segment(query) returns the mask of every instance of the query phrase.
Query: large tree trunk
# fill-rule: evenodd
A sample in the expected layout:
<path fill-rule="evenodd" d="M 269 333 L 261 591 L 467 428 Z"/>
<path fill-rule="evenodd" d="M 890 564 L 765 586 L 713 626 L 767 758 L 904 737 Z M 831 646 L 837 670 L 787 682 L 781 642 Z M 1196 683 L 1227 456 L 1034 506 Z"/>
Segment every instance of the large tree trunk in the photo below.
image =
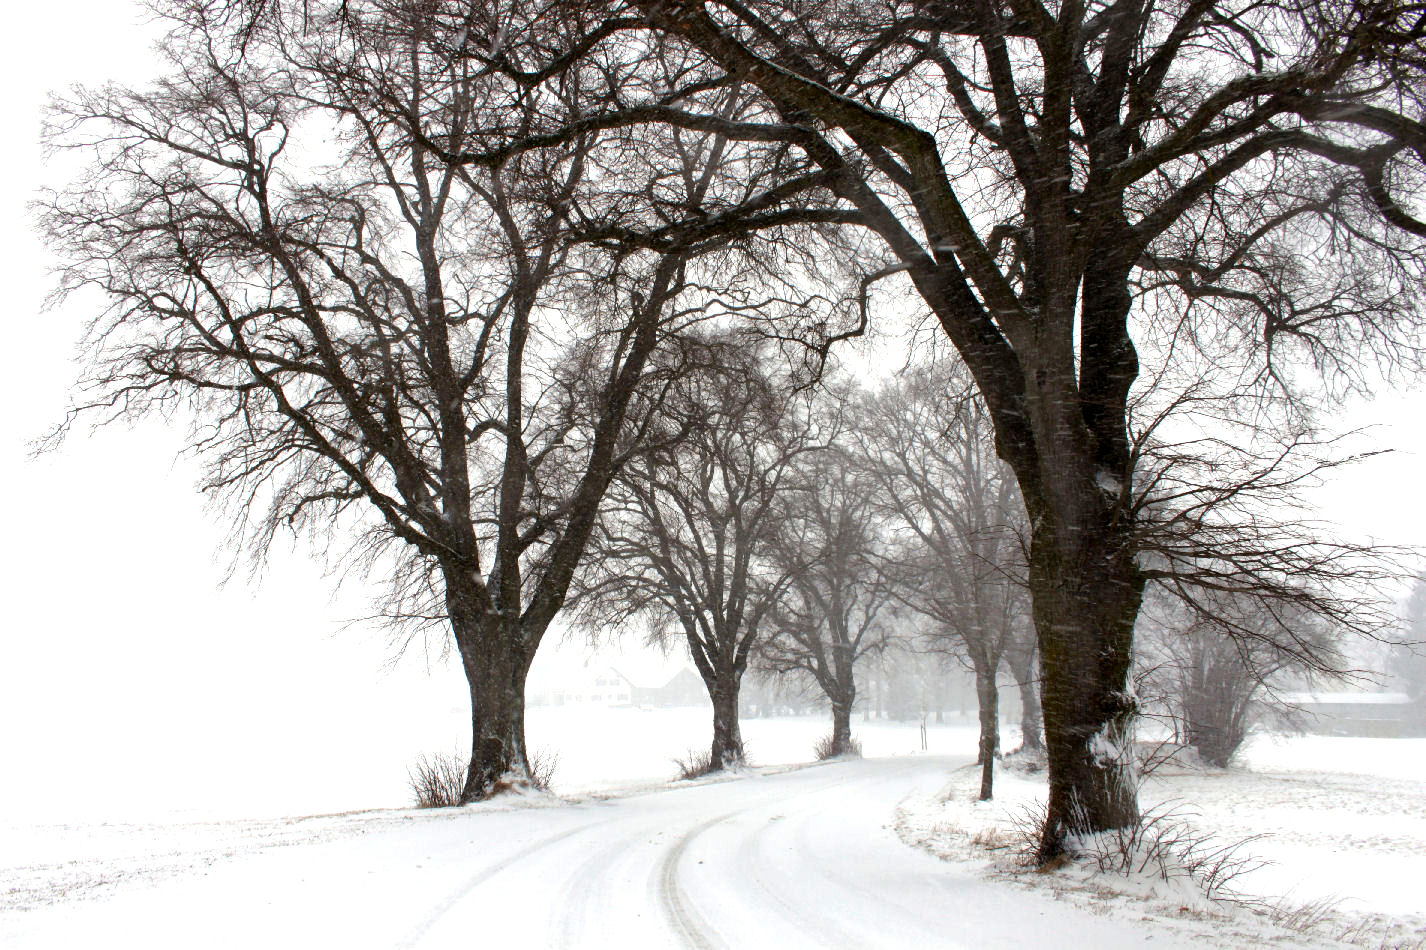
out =
<path fill-rule="evenodd" d="M 730 671 L 719 671 L 714 681 L 707 684 L 713 706 L 713 734 L 710 753 L 710 769 L 722 770 L 742 765 L 744 757 L 739 718 L 740 677 Z"/>
<path fill-rule="evenodd" d="M 514 786 L 529 784 L 529 773 L 524 733 L 525 685 L 531 658 L 524 655 L 523 639 L 517 618 L 494 617 L 480 608 L 480 597 L 475 588 L 450 579 L 448 574 L 446 602 L 470 691 L 472 726 L 472 749 L 461 803 L 482 800 Z"/>
<path fill-rule="evenodd" d="M 1006 654 L 1007 663 L 1015 679 L 1020 699 L 1022 719 L 1021 725 L 1023 749 L 1038 751 L 1043 750 L 1042 725 L 1038 678 L 1035 674 L 1036 651 L 1032 647 L 1028 648 L 1014 646 Z"/>
<path fill-rule="evenodd" d="M 476 671 L 466 662 L 466 672 L 470 686 L 472 713 L 472 752 L 462 803 L 480 800 L 514 786 L 529 785 L 530 778 L 525 741 L 525 685 L 529 664 L 525 659 L 496 641 Z"/>
<path fill-rule="evenodd" d="M 999 749 L 999 722 L 998 689 L 995 677 L 996 669 L 988 662 L 982 659 L 975 662 L 975 673 L 980 729 L 978 751 L 978 762 L 982 768 L 981 783 L 979 799 L 983 801 L 991 800 L 993 793 L 993 775 L 994 765 Z"/>
<path fill-rule="evenodd" d="M 1144 583 L 1124 544 L 1114 544 L 1111 530 L 1102 531 L 1097 543 L 1081 543 L 1071 559 L 1042 528 L 1032 542 L 1030 580 L 1042 667 L 1044 729 L 1049 765 L 1049 802 L 1039 857 L 1046 861 L 1064 851 L 1071 836 L 1129 826 L 1138 820 L 1131 731 L 1137 706 L 1127 688 L 1132 634 Z"/>
<path fill-rule="evenodd" d="M 1132 244 L 1122 227 L 1124 210 L 1112 203 L 1094 209 L 1093 218 L 1104 246 L 1088 256 L 1079 293 L 1080 372 L 1076 372 L 1069 338 L 1045 332 L 1022 350 L 1023 390 L 1034 451 L 1008 444 L 1031 524 L 1029 582 L 1042 670 L 1042 706 L 1049 777 L 1049 801 L 1038 856 L 1045 862 L 1066 851 L 1072 837 L 1132 826 L 1139 819 L 1131 732 L 1137 708 L 1128 681 L 1134 628 L 1145 580 L 1137 565 L 1135 527 L 1126 505 L 1135 468 L 1126 421 L 1128 394 L 1139 369 L 1126 318 L 1132 303 L 1128 280 L 1132 262 L 1111 252 Z M 1062 329 L 1072 325 L 1074 280 L 1052 248 L 1041 248 L 1049 323 Z M 997 421 L 997 438 L 1003 441 L 1020 422 L 1009 415 Z"/>
<path fill-rule="evenodd" d="M 833 718 L 832 737 L 833 755 L 844 755 L 851 751 L 851 731 L 850 722 L 852 705 L 850 701 L 833 702 L 832 709 Z"/>

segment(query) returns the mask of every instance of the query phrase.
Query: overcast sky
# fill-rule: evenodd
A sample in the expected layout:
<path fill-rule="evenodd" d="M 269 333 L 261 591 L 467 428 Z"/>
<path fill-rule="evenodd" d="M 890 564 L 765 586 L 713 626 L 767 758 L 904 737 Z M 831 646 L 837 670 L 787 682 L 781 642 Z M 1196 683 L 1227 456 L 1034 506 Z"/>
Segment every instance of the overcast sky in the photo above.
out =
<path fill-rule="evenodd" d="M 3 567 L 5 610 L 0 629 L 0 761 L 10 779 L 0 785 L 0 813 L 110 817 L 166 814 L 223 787 L 229 800 L 212 806 L 255 813 L 401 804 L 405 765 L 419 752 L 456 746 L 463 724 L 464 685 L 458 672 L 414 654 L 389 669 L 390 648 L 379 629 L 349 621 L 367 606 L 357 585 L 338 593 L 304 547 L 278 558 L 260 584 L 241 577 L 223 588 L 225 528 L 194 490 L 194 466 L 175 459 L 183 435 L 156 421 L 94 434 L 76 433 L 59 452 L 31 461 L 27 444 L 62 417 L 83 311 L 75 308 L 41 313 L 51 263 L 37 243 L 24 207 L 48 174 L 35 139 L 45 94 L 74 82 L 141 81 L 154 67 L 147 46 L 155 34 L 137 5 L 117 0 L 87 0 L 55 6 L 25 4 L 8 11 L 3 43 L 3 191 L 0 225 L 5 296 L 4 369 L 0 374 L 0 488 L 7 506 Z M 1398 450 L 1345 472 L 1317 495 L 1325 515 L 1356 535 L 1408 546 L 1426 542 L 1421 492 L 1426 432 L 1426 395 L 1385 393 L 1372 403 L 1345 407 L 1343 426 L 1380 425 L 1369 444 Z M 365 799 L 374 779 L 388 800 Z"/>

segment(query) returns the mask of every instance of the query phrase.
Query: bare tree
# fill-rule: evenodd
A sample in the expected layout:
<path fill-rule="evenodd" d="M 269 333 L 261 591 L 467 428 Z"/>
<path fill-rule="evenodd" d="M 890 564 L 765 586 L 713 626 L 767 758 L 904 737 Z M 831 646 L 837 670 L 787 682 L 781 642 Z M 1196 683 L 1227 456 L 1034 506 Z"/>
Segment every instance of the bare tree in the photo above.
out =
<path fill-rule="evenodd" d="M 613 488 L 583 594 L 587 601 L 587 623 L 606 626 L 641 618 L 657 637 L 682 637 L 713 703 L 710 767 L 720 771 L 744 760 L 739 718 L 739 691 L 751 654 L 796 570 L 774 557 L 784 500 L 803 457 L 820 449 L 815 428 L 786 382 L 768 373 L 768 348 L 749 345 L 723 333 L 684 340 L 699 353 L 694 368 L 676 382 L 677 396 L 665 402 L 667 423 L 673 430 L 662 447 L 630 459 Z"/>
<path fill-rule="evenodd" d="M 729 229 L 756 228 L 775 241 L 780 225 L 817 226 L 845 224 L 872 238 L 863 292 L 882 279 L 907 281 L 968 366 L 995 427 L 997 451 L 1013 471 L 1031 524 L 1029 574 L 1042 671 L 1050 798 L 1040 854 L 1050 859 L 1073 834 L 1124 826 L 1138 819 L 1129 743 L 1135 703 L 1126 685 L 1144 583 L 1130 392 L 1142 376 L 1155 380 L 1198 353 L 1245 380 L 1261 411 L 1301 411 L 1320 380 L 1360 387 L 1381 367 L 1417 366 L 1425 223 L 1412 213 L 1424 182 L 1422 20 L 1410 4 L 1340 0 L 1246 2 L 1001 4 L 926 1 L 827 4 L 805 0 L 633 0 L 605 6 L 558 45 L 568 56 L 680 62 L 681 69 L 621 73 L 618 99 L 589 100 L 575 123 L 548 122 L 523 148 L 651 122 L 722 135 L 745 153 L 776 157 L 742 206 L 718 205 L 711 214 Z M 652 247 L 711 215 L 703 209 L 618 235 L 625 247 Z M 500 149 L 446 150 L 453 161 L 490 162 L 511 153 Z M 795 210 L 779 204 L 794 193 L 809 198 Z M 726 109 L 728 90 L 737 90 L 742 108 Z"/>
<path fill-rule="evenodd" d="M 1351 384 L 1371 361 L 1417 361 L 1412 339 L 1426 225 L 1409 211 L 1422 177 L 1421 21 L 1407 4 L 1344 2 L 1147 5 L 1139 3 L 995 4 L 633 1 L 603 8 L 618 25 L 576 41 L 636 48 L 650 44 L 700 52 L 705 59 L 658 92 L 584 115 L 577 130 L 655 122 L 722 133 L 755 149 L 782 146 L 789 176 L 766 194 L 816 193 L 816 220 L 857 224 L 881 243 L 887 264 L 866 281 L 903 273 L 969 367 L 995 427 L 997 451 L 1013 470 L 1032 526 L 1029 576 L 1041 659 L 1051 795 L 1040 855 L 1049 859 L 1077 832 L 1120 827 L 1138 819 L 1128 738 L 1136 707 L 1126 684 L 1144 581 L 1130 502 L 1134 468 L 1127 407 L 1145 355 L 1168 365 L 1199 343 L 1232 341 L 1260 392 L 1302 397 L 1305 368 Z M 708 107 L 708 92 L 757 89 L 757 105 L 734 116 Z M 1164 326 L 1177 326 L 1140 351 L 1129 330 Z"/>
<path fill-rule="evenodd" d="M 902 579 L 898 595 L 905 605 L 929 618 L 941 647 L 967 659 L 975 675 L 980 724 L 979 761 L 982 766 L 981 798 L 991 798 L 994 760 L 999 755 L 999 705 L 997 673 L 1009 654 L 1030 637 L 1029 604 L 1024 579 L 1024 555 L 1020 540 L 1023 518 L 1013 479 L 995 456 L 990 423 L 969 381 L 954 363 L 916 367 L 870 399 L 857 431 L 863 466 L 888 517 L 898 524 L 903 540 L 897 549 Z"/>
<path fill-rule="evenodd" d="M 1302 491 L 1350 460 L 1332 440 L 1318 441 L 1304 425 L 1267 426 L 1260 415 L 1246 420 L 1238 416 L 1244 401 L 1232 377 L 1226 385 L 1207 374 L 1166 396 L 1147 386 L 1131 408 L 1136 478 L 1131 509 L 1139 536 L 1140 565 L 1147 583 L 1136 652 L 1142 695 L 1151 713 L 1167 718 L 1178 741 L 1196 747 L 1206 762 L 1221 766 L 1233 755 L 1258 712 L 1267 706 L 1289 711 L 1275 696 L 1283 681 L 1355 676 L 1342 642 L 1379 642 L 1393 623 L 1381 590 L 1396 577 L 1401 550 L 1341 540 L 1315 519 Z"/>
<path fill-rule="evenodd" d="M 832 731 L 824 752 L 829 758 L 852 751 L 851 714 L 857 698 L 856 669 L 864 658 L 882 653 L 894 635 L 890 613 L 893 580 L 884 554 L 881 518 L 873 484 L 843 448 L 833 447 L 804 456 L 796 478 L 803 484 L 786 501 L 774 555 L 790 578 L 786 595 L 776 606 L 768 623 L 769 634 L 758 647 L 757 663 L 776 674 L 801 674 L 817 686 L 832 708 Z M 843 402 L 855 394 L 844 388 L 832 391 L 831 397 Z"/>
<path fill-rule="evenodd" d="M 1148 595 L 1140 620 L 1136 663 L 1143 669 L 1136 679 L 1148 714 L 1159 716 L 1171 726 L 1175 743 L 1193 748 L 1205 764 L 1225 768 L 1265 708 L 1280 707 L 1273 694 L 1283 686 L 1282 677 L 1296 672 L 1315 674 L 1336 654 L 1332 634 L 1315 614 L 1282 606 L 1275 612 L 1265 611 L 1261 602 L 1238 594 L 1221 594 L 1213 599 L 1214 609 L 1208 609 L 1209 598 L 1199 597 L 1191 607 L 1159 590 Z M 1305 653 L 1297 644 L 1312 644 L 1312 653 Z M 1242 635 L 1246 629 L 1257 634 L 1252 639 Z"/>
<path fill-rule="evenodd" d="M 90 354 L 70 421 L 192 410 L 191 448 L 207 465 L 202 487 L 230 502 L 253 557 L 261 559 L 277 532 L 352 527 L 355 559 L 392 567 L 397 619 L 450 628 L 469 683 L 473 735 L 464 802 L 530 779 L 524 736 L 524 683 L 541 638 L 562 606 L 606 489 L 638 435 L 647 361 L 674 329 L 671 304 L 687 289 L 696 228 L 655 252 L 610 255 L 573 242 L 566 220 L 572 207 L 601 207 L 609 141 L 590 135 L 548 150 L 529 149 L 475 168 L 451 163 L 426 143 L 439 139 L 444 149 L 503 142 L 570 101 L 537 96 L 451 53 L 471 24 L 436 5 L 403 3 L 269 5 L 263 19 L 225 20 L 220 5 L 172 3 L 175 32 L 163 48 L 170 74 L 151 88 L 80 90 L 55 105 L 48 141 L 90 157 L 89 175 L 42 205 L 47 236 L 67 260 L 62 293 L 96 288 L 110 303 L 89 328 Z M 687 170 L 683 199 L 696 207 L 717 162 L 705 143 Z M 540 70 L 538 43 L 505 55 Z"/>
<path fill-rule="evenodd" d="M 1417 735 L 1426 734 L 1426 573 L 1417 573 L 1403 609 L 1402 630 L 1390 649 L 1388 656 L 1389 667 L 1387 671 L 1391 678 L 1408 696 L 1411 704 L 1409 728 Z"/>

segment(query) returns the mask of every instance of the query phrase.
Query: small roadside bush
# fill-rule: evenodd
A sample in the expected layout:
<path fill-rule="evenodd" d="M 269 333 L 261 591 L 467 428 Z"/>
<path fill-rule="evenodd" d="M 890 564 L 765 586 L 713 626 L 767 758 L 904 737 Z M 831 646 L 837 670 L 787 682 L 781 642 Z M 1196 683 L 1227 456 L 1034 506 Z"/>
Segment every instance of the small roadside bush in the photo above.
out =
<path fill-rule="evenodd" d="M 468 760 L 460 753 L 423 756 L 408 771 L 409 782 L 418 808 L 454 807 L 460 805 L 468 768 Z M 541 791 L 548 791 L 558 766 L 558 755 L 544 751 L 527 753 L 530 786 Z M 514 784 L 501 784 L 496 786 L 496 791 L 514 788 Z"/>
<path fill-rule="evenodd" d="M 1267 863 L 1246 852 L 1246 846 L 1266 835 L 1256 835 L 1224 841 L 1194 827 L 1179 808 L 1170 804 L 1146 809 L 1134 825 L 1090 835 L 1076 835 L 1070 841 L 1071 855 L 1041 869 L 1050 871 L 1071 862 L 1086 865 L 1098 873 L 1155 878 L 1168 882 L 1177 879 L 1191 881 L 1206 898 L 1214 901 L 1243 902 L 1231 885 L 1236 878 L 1262 867 Z M 1024 810 L 1015 822 L 1026 862 L 1033 864 L 1045 818 L 1044 805 Z"/>
<path fill-rule="evenodd" d="M 1030 776 L 1043 774 L 1047 771 L 1048 763 L 1047 754 L 1043 748 L 1027 748 L 1023 746 L 1002 757 L 1000 761 L 1000 766 L 1010 772 L 1024 776 Z"/>
<path fill-rule="evenodd" d="M 813 751 L 817 761 L 825 761 L 829 759 L 840 757 L 853 757 L 858 758 L 862 757 L 862 748 L 859 741 L 854 738 L 850 739 L 843 750 L 836 750 L 833 736 L 829 734 L 822 737 L 814 744 Z"/>
<path fill-rule="evenodd" d="M 703 777 L 714 773 L 720 770 L 714 766 L 710 752 L 706 751 L 690 750 L 685 756 L 674 759 L 678 772 L 677 780 L 686 780 Z"/>
<path fill-rule="evenodd" d="M 423 754 L 408 771 L 408 779 L 418 808 L 452 807 L 460 804 L 467 773 L 468 763 L 463 755 L 439 753 L 428 757 Z"/>
<path fill-rule="evenodd" d="M 549 791 L 559 762 L 558 755 L 544 750 L 527 753 L 527 762 L 529 770 L 530 781 L 533 787 L 541 791 Z"/>

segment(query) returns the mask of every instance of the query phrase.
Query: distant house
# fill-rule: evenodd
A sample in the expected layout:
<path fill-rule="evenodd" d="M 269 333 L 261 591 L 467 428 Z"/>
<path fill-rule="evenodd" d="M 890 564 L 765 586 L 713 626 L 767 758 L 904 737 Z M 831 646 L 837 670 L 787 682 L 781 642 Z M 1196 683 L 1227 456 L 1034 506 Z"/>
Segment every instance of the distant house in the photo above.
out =
<path fill-rule="evenodd" d="M 634 706 L 663 708 L 707 704 L 707 691 L 700 677 L 690 668 L 684 667 L 660 685 L 639 684 L 613 666 L 583 668 L 539 681 L 532 680 L 527 687 L 527 703 L 531 706 L 594 706 L 603 707 Z"/>
<path fill-rule="evenodd" d="M 1292 724 L 1316 734 L 1329 735 L 1394 738 L 1412 734 L 1411 720 L 1412 704 L 1406 693 L 1392 692 L 1367 693 L 1361 692 L 1306 692 L 1285 694 L 1282 698 L 1291 711 L 1289 717 Z"/>
<path fill-rule="evenodd" d="M 608 706 L 627 706 L 634 703 L 634 686 L 622 673 L 611 667 L 583 669 L 554 683 L 543 683 L 527 690 L 527 704 L 534 706 L 562 706 L 569 705 Z"/>
<path fill-rule="evenodd" d="M 707 690 L 701 678 L 691 668 L 683 667 L 661 686 L 634 687 L 634 703 L 641 706 L 663 707 L 695 706 L 705 704 L 709 701 Z"/>

